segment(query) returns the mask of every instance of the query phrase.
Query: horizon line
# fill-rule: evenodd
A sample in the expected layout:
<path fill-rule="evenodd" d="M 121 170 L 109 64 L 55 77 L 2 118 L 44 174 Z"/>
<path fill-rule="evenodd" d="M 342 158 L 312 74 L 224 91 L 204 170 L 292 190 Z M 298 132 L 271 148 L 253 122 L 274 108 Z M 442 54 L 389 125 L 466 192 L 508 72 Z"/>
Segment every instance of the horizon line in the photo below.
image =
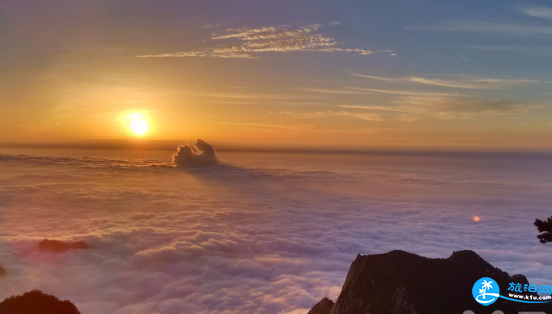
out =
<path fill-rule="evenodd" d="M 419 146 L 402 147 L 396 146 L 380 147 L 356 144 L 357 148 L 352 147 L 352 143 L 348 146 L 343 144 L 328 148 L 328 144 L 314 144 L 310 147 L 295 145 L 256 145 L 234 144 L 227 144 L 214 145 L 217 152 L 270 153 L 324 154 L 345 155 L 413 155 L 461 157 L 529 157 L 552 158 L 552 150 L 521 149 L 489 148 L 481 148 L 457 147 Z M 131 150 L 156 151 L 173 151 L 184 142 L 191 143 L 196 141 L 150 140 L 143 141 L 129 140 L 102 140 L 100 141 L 90 141 L 82 143 L 0 143 L 0 148 L 18 149 L 87 150 L 126 151 Z"/>

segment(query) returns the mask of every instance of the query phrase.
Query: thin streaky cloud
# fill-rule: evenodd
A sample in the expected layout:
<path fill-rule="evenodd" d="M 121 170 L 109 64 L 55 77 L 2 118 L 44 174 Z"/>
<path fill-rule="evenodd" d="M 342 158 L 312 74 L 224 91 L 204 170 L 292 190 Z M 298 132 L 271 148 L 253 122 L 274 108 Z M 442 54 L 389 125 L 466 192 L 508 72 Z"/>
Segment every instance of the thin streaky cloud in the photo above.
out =
<path fill-rule="evenodd" d="M 402 120 L 407 116 L 409 121 L 414 121 L 422 117 L 433 117 L 445 119 L 462 118 L 466 118 L 478 115 L 508 115 L 523 114 L 527 113 L 530 109 L 536 107 L 510 101 L 490 99 L 468 98 L 456 98 L 432 96 L 400 96 L 392 101 L 392 105 L 383 106 L 379 105 L 375 106 L 363 105 L 341 105 L 340 108 L 355 109 L 366 111 L 375 111 L 386 112 L 387 119 Z"/>
<path fill-rule="evenodd" d="M 320 105 L 320 102 L 313 102 L 295 101 L 291 100 L 285 101 L 265 100 L 261 100 L 257 101 L 251 101 L 229 100 L 205 100 L 202 102 L 207 103 L 213 104 L 234 105 L 256 106 L 265 104 L 276 105 L 284 107 L 305 107 L 316 106 Z"/>
<path fill-rule="evenodd" d="M 349 73 L 355 76 L 365 78 L 382 81 L 391 82 L 399 81 L 403 78 L 393 78 L 377 76 L 370 75 L 366 75 L 354 73 Z"/>
<path fill-rule="evenodd" d="M 377 113 L 364 113 L 360 112 L 338 111 L 334 111 L 329 110 L 329 111 L 304 112 L 300 112 L 288 111 L 281 113 L 291 117 L 312 119 L 331 118 L 352 118 L 364 120 L 369 121 L 381 121 L 383 120 L 381 115 Z"/>
<path fill-rule="evenodd" d="M 281 101 L 308 99 L 318 99 L 319 97 L 304 95 L 297 95 L 275 94 L 257 94 L 235 93 L 199 93 L 183 91 L 180 91 L 179 94 L 201 97 L 217 98 L 240 99 L 270 100 Z"/>
<path fill-rule="evenodd" d="M 243 101 L 235 100 L 236 101 L 228 100 L 205 100 L 202 102 L 206 103 L 215 104 L 234 105 L 245 105 L 249 106 L 254 105 L 258 105 L 258 102 L 247 101 Z"/>
<path fill-rule="evenodd" d="M 326 89 L 306 88 L 301 88 L 301 90 L 311 92 L 329 94 L 335 94 L 356 95 L 369 95 L 374 94 L 369 92 L 356 91 L 348 90 L 330 89 Z"/>
<path fill-rule="evenodd" d="M 219 124 L 229 125 L 242 126 L 248 126 L 265 128 L 278 129 L 287 130 L 298 131 L 302 131 L 308 129 L 313 127 L 309 125 L 290 126 L 288 125 L 282 125 L 266 124 L 260 123 L 238 122 L 216 122 Z"/>
<path fill-rule="evenodd" d="M 528 84 L 535 83 L 550 83 L 550 81 L 542 81 L 531 79 L 507 79 L 487 78 L 480 78 L 478 79 L 473 79 L 473 82 L 495 83 L 504 84 L 518 84 L 518 83 L 523 84 L 530 83 Z"/>
<path fill-rule="evenodd" d="M 192 57 L 206 57 L 227 58 L 231 59 L 233 58 L 252 59 L 259 58 L 246 53 L 244 53 L 232 48 L 214 48 L 212 49 L 208 49 L 196 51 L 167 53 L 148 55 L 139 55 L 134 57 L 141 58 L 169 58 Z"/>
<path fill-rule="evenodd" d="M 256 29 L 245 28 L 237 29 L 226 29 L 227 35 L 213 35 L 212 40 L 236 38 L 245 41 L 257 40 L 294 38 L 303 38 L 307 34 L 317 31 L 322 25 L 318 24 L 308 24 L 300 27 L 296 29 L 292 29 L 289 25 L 264 27 Z"/>
<path fill-rule="evenodd" d="M 383 111 L 402 112 L 411 112 L 401 108 L 389 106 L 379 106 L 359 105 L 340 105 L 341 108 L 352 109 L 370 110 L 379 111 Z"/>
<path fill-rule="evenodd" d="M 462 95 L 451 93 L 446 93 L 426 92 L 422 92 L 402 90 L 379 89 L 362 88 L 349 86 L 344 87 L 356 91 L 360 91 L 376 93 L 383 94 L 397 95 L 418 96 L 431 96 L 454 97 L 463 97 Z"/>
<path fill-rule="evenodd" d="M 263 27 L 255 29 L 248 28 L 232 29 L 228 29 L 222 34 L 212 34 L 211 41 L 222 41 L 224 43 L 215 47 L 200 49 L 195 51 L 185 51 L 155 54 L 139 55 L 135 57 L 149 58 L 205 57 L 228 58 L 242 58 L 247 59 L 258 58 L 261 53 L 277 53 L 300 52 L 354 53 L 358 55 L 370 55 L 376 53 L 391 55 L 396 55 L 393 51 L 387 50 L 374 51 L 358 48 L 339 47 L 343 44 L 338 42 L 333 38 L 325 35 L 318 32 L 322 25 L 318 24 L 309 24 L 297 27 L 293 27 L 288 25 Z"/>
<path fill-rule="evenodd" d="M 436 86 L 466 89 L 487 89 L 480 85 L 472 84 L 465 82 L 456 81 L 439 79 L 431 79 L 420 77 L 413 76 L 407 77 L 388 78 L 384 77 L 366 75 L 354 74 L 353 75 L 360 77 L 382 81 L 389 82 L 401 82 L 410 83 L 410 82 Z"/>
<path fill-rule="evenodd" d="M 519 11 L 528 16 L 535 17 L 552 20 L 552 7 L 542 6 L 534 6 L 536 7 L 525 8 Z"/>
<path fill-rule="evenodd" d="M 220 24 L 214 24 L 212 25 L 205 25 L 198 27 L 202 29 L 207 29 L 216 28 L 220 26 Z"/>
<path fill-rule="evenodd" d="M 455 45 L 441 44 L 436 46 L 454 49 L 482 50 L 494 51 L 507 52 L 537 53 L 546 54 L 552 54 L 552 50 L 548 47 L 544 46 L 537 46 L 515 45 L 508 46 L 504 45 Z"/>
<path fill-rule="evenodd" d="M 520 25 L 478 20 L 459 20 L 442 23 L 438 25 L 425 25 L 427 26 L 415 25 L 406 27 L 406 30 L 417 31 L 446 32 L 484 33 L 508 36 L 528 37 L 535 36 L 548 36 L 552 35 L 552 27 L 546 27 L 530 25 Z"/>
<path fill-rule="evenodd" d="M 542 81 L 531 79 L 513 79 L 491 78 L 485 78 L 461 75 L 459 76 L 453 75 L 452 79 L 432 78 L 427 78 L 414 76 L 406 77 L 385 77 L 366 75 L 351 73 L 353 75 L 359 77 L 388 82 L 411 83 L 415 83 L 435 86 L 444 87 L 464 89 L 499 89 L 509 87 L 515 84 L 544 83 L 550 83 L 547 81 Z M 451 77 L 450 75 L 446 77 Z"/>
<path fill-rule="evenodd" d="M 548 81 L 542 81 L 530 79 L 511 79 L 489 78 L 467 78 L 463 80 L 455 80 L 433 79 L 429 79 L 421 77 L 410 77 L 410 80 L 413 82 L 430 85 L 445 87 L 457 88 L 466 89 L 499 89 L 509 87 L 512 85 L 521 84 L 548 83 Z"/>
<path fill-rule="evenodd" d="M 423 84 L 444 87 L 456 88 L 465 89 L 488 89 L 491 87 L 481 84 L 474 84 L 465 82 L 453 81 L 438 79 L 429 79 L 421 77 L 410 77 L 409 80 L 413 82 Z"/>
<path fill-rule="evenodd" d="M 394 101 L 406 111 L 416 112 L 421 114 L 443 118 L 465 118 L 477 115 L 503 115 L 526 114 L 532 106 L 505 100 L 495 99 L 476 99 L 472 98 L 464 99 L 441 97 L 427 97 L 405 96 Z"/>

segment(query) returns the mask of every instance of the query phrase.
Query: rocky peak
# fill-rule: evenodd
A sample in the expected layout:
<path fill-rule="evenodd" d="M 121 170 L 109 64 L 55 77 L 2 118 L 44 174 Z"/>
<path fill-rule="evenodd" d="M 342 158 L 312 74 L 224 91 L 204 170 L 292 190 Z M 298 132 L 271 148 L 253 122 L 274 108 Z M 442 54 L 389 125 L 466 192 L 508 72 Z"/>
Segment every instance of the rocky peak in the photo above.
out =
<path fill-rule="evenodd" d="M 329 314 L 332 309 L 334 305 L 333 301 L 327 298 L 324 298 L 311 309 L 308 313 L 309 314 Z"/>
<path fill-rule="evenodd" d="M 366 256 L 358 255 L 351 265 L 340 295 L 331 310 L 330 314 L 364 314 L 368 313 L 387 314 L 433 314 L 437 313 L 460 314 L 467 310 L 471 310 L 477 313 L 492 313 L 497 310 L 501 310 L 505 313 L 514 313 L 525 310 L 548 310 L 552 309 L 550 305 L 544 305 L 519 303 L 500 299 L 491 306 L 483 307 L 474 300 L 471 290 L 475 282 L 483 277 L 489 277 L 494 279 L 500 287 L 507 288 L 509 281 L 524 284 L 528 281 L 523 275 L 516 275 L 511 277 L 505 272 L 491 265 L 473 251 L 462 251 L 454 252 L 449 258 L 441 259 L 433 259 L 402 251 L 392 251 L 387 253 Z"/>

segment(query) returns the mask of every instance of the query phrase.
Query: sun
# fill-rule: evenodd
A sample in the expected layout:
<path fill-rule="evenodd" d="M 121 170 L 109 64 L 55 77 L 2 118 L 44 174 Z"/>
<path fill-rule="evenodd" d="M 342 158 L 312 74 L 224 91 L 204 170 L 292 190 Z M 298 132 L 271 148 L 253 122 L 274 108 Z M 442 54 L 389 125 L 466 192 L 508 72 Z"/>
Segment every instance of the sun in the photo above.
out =
<path fill-rule="evenodd" d="M 129 125 L 130 129 L 134 134 L 138 136 L 142 136 L 146 134 L 148 131 L 149 127 L 148 123 L 144 117 L 140 114 L 132 114 L 129 116 L 130 120 L 130 121 Z"/>

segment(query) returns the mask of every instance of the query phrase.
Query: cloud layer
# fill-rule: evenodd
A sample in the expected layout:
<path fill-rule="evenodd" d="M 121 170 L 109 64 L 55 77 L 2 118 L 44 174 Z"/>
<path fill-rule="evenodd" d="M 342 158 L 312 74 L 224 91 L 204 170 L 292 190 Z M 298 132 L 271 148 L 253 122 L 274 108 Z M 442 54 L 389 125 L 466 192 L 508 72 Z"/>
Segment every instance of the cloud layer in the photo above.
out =
<path fill-rule="evenodd" d="M 226 153 L 222 157 L 228 165 L 177 171 L 170 162 L 0 155 L 0 261 L 7 271 L 0 292 L 0 298 L 36 289 L 70 300 L 84 313 L 95 314 L 161 313 L 166 314 L 195 313 L 202 314 L 303 313 L 324 296 L 335 298 L 339 292 L 349 266 L 356 254 L 382 253 L 396 248 L 434 257 L 447 257 L 453 250 L 474 249 L 493 264 L 513 273 L 525 273 L 533 283 L 552 283 L 552 258 L 548 248 L 538 243 L 532 222 L 534 218 L 547 216 L 552 205 L 549 191 L 552 187 L 551 160 L 546 158 L 494 156 L 382 155 L 343 156 Z M 92 249 L 58 253 L 40 252 L 36 245 L 46 237 L 68 242 L 84 240 Z M 471 219 L 474 215 L 482 217 L 478 224 Z"/>
<path fill-rule="evenodd" d="M 264 27 L 255 29 L 248 28 L 232 29 L 228 29 L 222 34 L 214 34 L 210 39 L 217 41 L 225 41 L 225 43 L 216 47 L 195 51 L 167 53 L 152 55 L 141 55 L 137 57 L 207 57 L 230 58 L 257 58 L 260 53 L 313 52 L 346 52 L 355 53 L 359 55 L 369 55 L 376 52 L 373 51 L 355 48 L 341 48 L 339 43 L 332 38 L 317 32 L 323 26 L 319 24 L 311 24 L 298 27 L 293 27 L 288 25 Z M 381 53 L 394 54 L 390 51 L 377 51 Z"/>

